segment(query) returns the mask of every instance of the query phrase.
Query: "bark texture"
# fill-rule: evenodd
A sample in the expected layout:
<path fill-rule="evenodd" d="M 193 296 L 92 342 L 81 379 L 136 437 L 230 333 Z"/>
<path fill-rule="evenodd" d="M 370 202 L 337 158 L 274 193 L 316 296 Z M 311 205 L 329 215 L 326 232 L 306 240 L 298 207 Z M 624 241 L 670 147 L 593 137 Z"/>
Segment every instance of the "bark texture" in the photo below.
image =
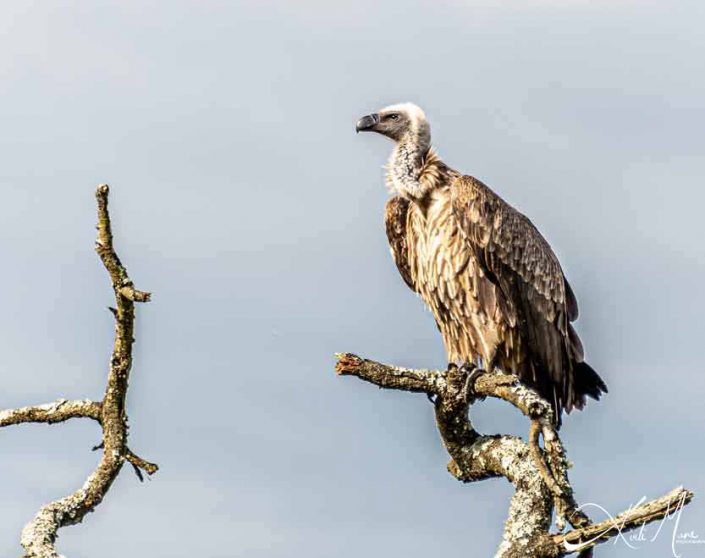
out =
<path fill-rule="evenodd" d="M 96 190 L 98 217 L 96 250 L 109 275 L 115 296 L 115 308 L 110 308 L 115 318 L 115 334 L 112 354 L 110 360 L 106 387 L 102 401 L 76 400 L 70 401 L 62 399 L 47 404 L 0 411 L 0 427 L 26 423 L 57 423 L 76 418 L 88 418 L 96 421 L 102 426 L 102 443 L 94 449 L 102 449 L 102 457 L 97 467 L 78 490 L 67 496 L 42 506 L 36 515 L 23 529 L 20 540 L 27 558 L 61 558 L 54 547 L 59 528 L 78 523 L 100 504 L 126 461 L 130 463 L 141 480 L 144 472 L 150 475 L 158 471 L 158 466 L 137 456 L 128 447 L 128 422 L 125 404 L 132 359 L 132 351 L 135 314 L 135 302 L 149 302 L 151 293 L 136 290 L 114 249 L 108 205 L 109 187 L 103 183 Z"/>
<path fill-rule="evenodd" d="M 495 556 L 499 558 L 551 558 L 577 553 L 584 558 L 591 556 L 594 546 L 620 534 L 665 517 L 691 501 L 693 493 L 681 487 L 662 497 L 632 508 L 610 520 L 595 524 L 579 509 L 567 473 L 569 466 L 562 443 L 555 429 L 551 406 L 534 391 L 521 384 L 515 376 L 496 373 L 491 374 L 454 367 L 444 371 L 416 370 L 383 364 L 348 353 L 337 354 L 336 372 L 340 375 L 354 376 L 383 388 L 425 393 L 434 399 L 436 422 L 443 443 L 451 458 L 447 470 L 458 480 L 468 483 L 492 477 L 504 477 L 514 485 L 515 492 L 511 500 L 502 538 Z M 475 431 L 469 417 L 469 407 L 476 398 L 493 397 L 507 401 L 521 411 L 530 421 L 528 442 L 510 435 L 482 435 Z M 558 532 L 550 533 L 551 519 L 555 509 Z M 564 533 L 566 522 L 573 528 Z"/>

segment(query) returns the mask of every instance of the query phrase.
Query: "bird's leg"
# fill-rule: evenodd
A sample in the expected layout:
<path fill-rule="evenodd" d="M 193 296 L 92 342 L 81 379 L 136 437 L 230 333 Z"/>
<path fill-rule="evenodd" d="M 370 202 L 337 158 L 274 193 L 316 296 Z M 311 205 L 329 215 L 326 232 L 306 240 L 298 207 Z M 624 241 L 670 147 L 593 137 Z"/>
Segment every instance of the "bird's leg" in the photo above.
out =
<path fill-rule="evenodd" d="M 477 367 L 473 362 L 466 362 L 461 366 L 461 371 L 466 374 L 467 374 L 463 391 L 465 400 L 468 402 L 472 401 L 476 399 L 475 392 L 475 383 L 478 378 L 487 372 L 481 368 Z"/>

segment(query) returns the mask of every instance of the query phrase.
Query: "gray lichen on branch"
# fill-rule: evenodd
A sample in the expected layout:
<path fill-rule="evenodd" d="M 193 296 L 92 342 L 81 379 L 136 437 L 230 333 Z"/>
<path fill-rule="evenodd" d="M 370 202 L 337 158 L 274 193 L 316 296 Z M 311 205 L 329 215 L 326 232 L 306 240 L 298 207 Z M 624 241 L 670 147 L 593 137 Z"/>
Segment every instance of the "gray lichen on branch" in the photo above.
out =
<path fill-rule="evenodd" d="M 126 398 L 132 361 L 132 348 L 134 341 L 135 302 L 149 302 L 150 293 L 137 290 L 114 249 L 108 205 L 109 188 L 105 183 L 97 187 L 96 195 L 98 214 L 96 250 L 110 277 L 117 306 L 111 310 L 115 319 L 115 336 L 103 400 L 99 402 L 84 400 L 69 401 L 61 399 L 49 404 L 0 411 L 0 427 L 24 423 L 58 423 L 74 418 L 89 418 L 98 421 L 102 429 L 102 442 L 98 448 L 102 448 L 102 457 L 97 467 L 80 488 L 72 494 L 43 506 L 31 521 L 23 529 L 20 539 L 27 558 L 61 558 L 54 547 L 59 528 L 78 523 L 101 502 L 126 461 L 132 464 L 139 478 L 143 479 L 141 471 L 151 475 L 158 471 L 158 466 L 139 457 L 130 450 L 127 444 L 128 432 Z"/>
<path fill-rule="evenodd" d="M 456 478 L 464 482 L 473 482 L 493 477 L 505 477 L 515 487 L 501 541 L 495 556 L 500 558 L 557 557 L 579 552 L 582 557 L 591 556 L 592 547 L 621 533 L 667 516 L 674 511 L 676 505 L 685 506 L 693 498 L 692 492 L 679 488 L 662 497 L 632 508 L 610 520 L 593 525 L 577 504 L 567 473 L 569 466 L 560 438 L 552 425 L 551 407 L 532 390 L 519 383 L 515 376 L 499 373 L 483 374 L 473 380 L 472 391 L 468 393 L 468 371 L 454 367 L 444 371 L 416 370 L 383 364 L 348 353 L 337 354 L 336 372 L 340 375 L 354 376 L 383 388 L 425 393 L 435 397 L 434 403 L 437 427 L 445 447 L 451 457 L 448 470 Z M 528 443 L 518 437 L 506 435 L 482 435 L 475 431 L 469 417 L 469 408 L 473 398 L 492 397 L 509 402 L 531 420 Z M 554 508 L 558 527 L 562 532 L 566 519 L 574 529 L 564 533 L 549 533 Z M 543 448 L 539 442 L 539 433 L 544 438 Z"/>

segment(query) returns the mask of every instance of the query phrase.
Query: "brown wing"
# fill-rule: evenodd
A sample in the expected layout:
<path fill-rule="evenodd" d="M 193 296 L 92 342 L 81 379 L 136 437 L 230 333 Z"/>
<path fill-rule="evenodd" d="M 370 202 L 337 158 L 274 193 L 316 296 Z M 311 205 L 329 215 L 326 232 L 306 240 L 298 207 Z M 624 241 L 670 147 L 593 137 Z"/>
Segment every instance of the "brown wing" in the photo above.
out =
<path fill-rule="evenodd" d="M 409 201 L 397 196 L 388 200 L 385 207 L 385 226 L 388 240 L 393 258 L 402 277 L 406 283 L 412 290 L 416 291 L 409 266 L 408 257 L 408 251 L 406 224 Z"/>
<path fill-rule="evenodd" d="M 582 344 L 570 323 L 578 317 L 578 309 L 576 299 L 563 274 L 560 263 L 547 242 L 527 217 L 518 212 L 477 179 L 462 175 L 451 184 L 451 196 L 453 211 L 484 272 L 499 288 L 505 300 L 504 310 L 508 323 L 519 330 L 527 354 L 523 358 L 525 369 L 517 371 L 522 379 L 535 387 L 547 399 L 553 403 L 559 421 L 562 407 L 569 411 L 574 407 L 583 408 L 586 394 L 596 398 L 607 388 L 600 378 L 583 360 Z"/>

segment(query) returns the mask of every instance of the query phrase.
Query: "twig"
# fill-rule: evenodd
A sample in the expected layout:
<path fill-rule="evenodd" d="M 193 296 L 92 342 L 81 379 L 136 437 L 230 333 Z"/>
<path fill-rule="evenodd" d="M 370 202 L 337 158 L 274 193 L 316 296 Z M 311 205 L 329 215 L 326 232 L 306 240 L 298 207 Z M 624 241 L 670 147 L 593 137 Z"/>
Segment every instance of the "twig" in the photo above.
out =
<path fill-rule="evenodd" d="M 151 476 L 159 470 L 159 466 L 157 464 L 149 462 L 141 458 L 128 449 L 126 449 L 125 458 L 138 470 L 144 470 L 147 474 Z"/>

